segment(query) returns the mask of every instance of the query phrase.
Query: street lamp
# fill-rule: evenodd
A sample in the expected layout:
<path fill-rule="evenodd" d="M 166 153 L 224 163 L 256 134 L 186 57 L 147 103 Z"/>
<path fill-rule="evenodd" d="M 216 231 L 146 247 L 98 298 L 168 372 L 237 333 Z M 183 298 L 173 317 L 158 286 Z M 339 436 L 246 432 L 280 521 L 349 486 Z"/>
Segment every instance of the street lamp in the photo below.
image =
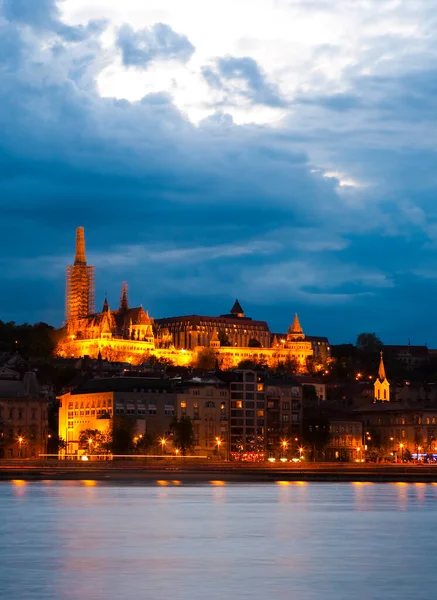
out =
<path fill-rule="evenodd" d="M 217 447 L 218 458 L 220 459 L 220 447 L 222 443 L 221 439 L 218 437 L 216 437 L 216 441 Z"/>
<path fill-rule="evenodd" d="M 357 460 L 359 463 L 359 453 L 361 449 L 362 448 L 358 447 L 356 448 L 357 454 Z"/>
<path fill-rule="evenodd" d="M 164 455 L 165 451 L 166 440 L 165 438 L 161 438 L 160 442 L 162 447 L 162 452 Z"/>
<path fill-rule="evenodd" d="M 399 446 L 401 450 L 401 461 L 403 464 L 403 452 L 404 444 L 402 443 L 400 443 Z"/>
<path fill-rule="evenodd" d="M 302 460 L 303 451 L 304 451 L 303 447 L 299 447 L 299 450 L 300 460 Z"/>
<path fill-rule="evenodd" d="M 422 448 L 423 447 L 419 446 L 417 448 L 417 460 L 419 460 L 419 453 L 421 452 Z"/>
<path fill-rule="evenodd" d="M 288 444 L 289 443 L 285 440 L 284 439 L 281 443 L 283 451 L 284 457 L 285 455 L 287 450 Z"/>
<path fill-rule="evenodd" d="M 91 454 L 91 448 L 93 441 L 92 437 L 91 439 L 90 437 L 88 440 L 88 445 L 89 449 L 88 450 L 89 454 Z"/>
<path fill-rule="evenodd" d="M 18 439 L 19 445 L 19 456 L 21 459 L 22 455 L 22 447 L 23 437 L 20 436 Z"/>

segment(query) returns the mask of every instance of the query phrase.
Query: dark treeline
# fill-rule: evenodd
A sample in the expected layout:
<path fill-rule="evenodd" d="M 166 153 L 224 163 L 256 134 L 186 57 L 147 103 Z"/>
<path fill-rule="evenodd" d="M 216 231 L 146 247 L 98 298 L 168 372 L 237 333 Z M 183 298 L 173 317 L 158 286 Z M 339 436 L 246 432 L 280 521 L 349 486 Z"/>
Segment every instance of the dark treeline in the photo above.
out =
<path fill-rule="evenodd" d="M 18 325 L 14 322 L 4 322 L 0 320 L 0 353 L 13 353 L 18 352 L 24 359 L 35 358 L 48 358 L 52 356 L 56 345 L 55 331 L 53 327 L 45 323 L 40 322 L 32 325 L 27 323 Z"/>

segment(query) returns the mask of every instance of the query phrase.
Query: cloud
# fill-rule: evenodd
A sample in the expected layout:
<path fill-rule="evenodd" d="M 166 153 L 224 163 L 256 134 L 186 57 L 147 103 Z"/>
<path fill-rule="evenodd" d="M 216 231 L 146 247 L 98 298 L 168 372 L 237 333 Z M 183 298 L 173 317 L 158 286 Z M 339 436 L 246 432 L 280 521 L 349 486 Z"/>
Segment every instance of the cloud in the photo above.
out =
<path fill-rule="evenodd" d="M 106 27 L 107 23 L 106 19 L 90 20 L 87 25 L 70 26 L 65 24 L 61 21 L 59 8 L 57 0 L 4 0 L 0 6 L 4 16 L 9 22 L 21 25 L 27 25 L 38 31 L 52 32 L 60 36 L 65 40 L 71 42 L 79 42 L 84 40 L 91 36 L 100 34 Z"/>
<path fill-rule="evenodd" d="M 285 106 L 285 101 L 281 96 L 277 86 L 268 82 L 266 77 L 255 60 L 249 57 L 239 57 L 225 56 L 227 57 L 218 58 L 213 66 L 203 68 L 202 72 L 205 79 L 211 87 L 221 91 L 225 93 L 228 98 L 231 95 L 240 95 L 245 97 L 252 102 L 256 104 L 260 104 L 276 108 L 280 108 Z"/>
<path fill-rule="evenodd" d="M 122 53 L 123 64 L 127 66 L 145 67 L 154 59 L 176 60 L 184 62 L 188 61 L 196 50 L 187 37 L 174 31 L 169 25 L 162 23 L 157 23 L 151 27 L 135 31 L 130 25 L 126 24 L 121 27 L 117 33 L 117 45 Z"/>
<path fill-rule="evenodd" d="M 0 54 L 2 85 L 0 89 L 0 190 L 2 221 L 0 282 L 9 291 L 0 298 L 0 317 L 34 321 L 43 318 L 59 325 L 63 317 L 63 266 L 73 260 L 75 227 L 85 225 L 89 260 L 97 266 L 97 305 L 107 289 L 111 303 L 116 305 L 120 282 L 128 279 L 132 302 L 147 305 L 155 318 L 182 312 L 223 314 L 238 295 L 248 315 L 267 319 L 273 329 L 284 330 L 297 309 L 309 334 L 327 334 L 334 341 L 352 340 L 360 330 L 377 331 L 385 341 L 399 342 L 399 317 L 406 324 L 405 336 L 426 341 L 437 283 L 432 276 L 437 259 L 435 61 L 436 17 L 419 0 L 403 14 L 393 2 L 275 2 L 270 5 L 274 29 L 265 24 L 266 11 L 257 6 L 250 24 L 241 19 L 225 40 L 215 20 L 229 19 L 230 5 L 224 0 L 208 22 L 203 4 L 201 27 L 187 18 L 188 6 L 153 0 L 136 13 L 130 0 L 112 5 L 112 20 L 103 36 L 87 17 L 74 12 L 79 4 L 90 18 L 107 16 L 93 0 L 37 3 L 3 3 Z M 118 38 L 121 22 L 130 26 L 133 65 L 142 69 L 126 69 L 120 60 Z M 127 73 L 139 84 L 137 100 L 129 100 L 118 78 Z M 112 70 L 115 93 L 101 95 L 101 72 Z M 168 39 L 149 27 L 157 18 L 174 26 Z M 270 127 L 266 115 L 277 115 Z"/>

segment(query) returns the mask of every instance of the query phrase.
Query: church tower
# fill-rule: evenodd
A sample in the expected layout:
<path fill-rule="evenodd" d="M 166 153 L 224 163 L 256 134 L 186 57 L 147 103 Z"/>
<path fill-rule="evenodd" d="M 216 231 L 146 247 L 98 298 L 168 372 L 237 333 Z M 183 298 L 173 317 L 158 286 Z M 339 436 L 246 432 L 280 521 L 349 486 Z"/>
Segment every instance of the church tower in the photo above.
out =
<path fill-rule="evenodd" d="M 66 322 L 70 323 L 76 319 L 95 313 L 94 298 L 95 290 L 94 275 L 94 266 L 87 265 L 85 249 L 84 227 L 78 227 L 76 231 L 76 251 L 74 264 L 67 267 L 66 272 L 66 295 L 65 318 Z"/>
<path fill-rule="evenodd" d="M 383 353 L 381 350 L 380 355 L 380 362 L 378 372 L 378 376 L 374 384 L 374 401 L 390 401 L 390 386 L 389 382 L 386 377 L 385 367 L 383 360 Z"/>

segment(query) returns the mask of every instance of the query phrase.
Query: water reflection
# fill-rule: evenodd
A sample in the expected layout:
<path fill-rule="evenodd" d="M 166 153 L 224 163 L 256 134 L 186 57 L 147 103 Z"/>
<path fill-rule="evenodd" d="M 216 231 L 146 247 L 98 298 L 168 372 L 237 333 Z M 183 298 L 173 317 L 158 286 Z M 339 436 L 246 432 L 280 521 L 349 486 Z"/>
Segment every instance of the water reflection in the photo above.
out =
<path fill-rule="evenodd" d="M 437 526 L 434 519 L 437 486 L 425 484 L 371 484 L 364 482 L 329 484 L 284 482 L 278 481 L 271 485 L 234 485 L 212 480 L 208 485 L 185 485 L 178 480 L 160 481 L 150 487 L 106 485 L 85 480 L 77 483 L 0 483 L 0 537 L 1 597 L 38 600 L 108 600 L 133 597 L 168 598 L 174 600 L 263 599 L 336 600 L 351 599 L 394 600 L 432 598 L 435 589 L 434 558 L 437 548 Z"/>

